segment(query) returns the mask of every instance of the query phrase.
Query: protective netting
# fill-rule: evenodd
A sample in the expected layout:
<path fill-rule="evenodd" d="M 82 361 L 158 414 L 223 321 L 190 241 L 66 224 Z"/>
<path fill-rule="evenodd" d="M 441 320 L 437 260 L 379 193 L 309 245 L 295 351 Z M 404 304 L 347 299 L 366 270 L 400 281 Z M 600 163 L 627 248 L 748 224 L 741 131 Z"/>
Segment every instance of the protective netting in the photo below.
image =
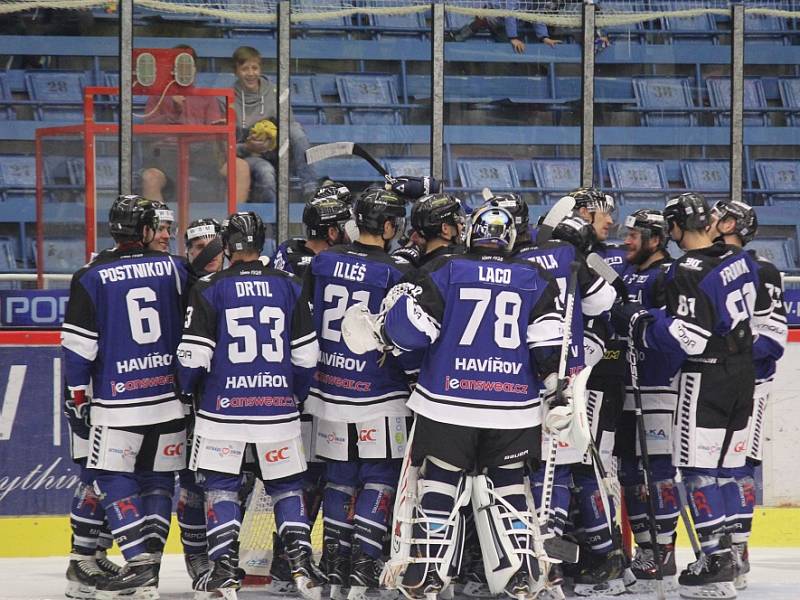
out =
<path fill-rule="evenodd" d="M 449 0 L 443 3 L 447 12 L 465 16 L 503 18 L 514 17 L 519 20 L 563 27 L 580 27 L 582 2 L 578 0 Z M 655 1 L 601 0 L 594 3 L 598 6 L 597 23 L 599 27 L 623 26 L 666 18 L 689 18 L 704 15 L 729 15 L 732 2 L 725 0 L 689 0 Z M 135 0 L 136 8 L 160 12 L 270 25 L 276 22 L 278 0 Z M 431 3 L 418 0 L 329 0 L 319 2 L 312 0 L 292 0 L 292 23 L 305 23 L 340 20 L 357 14 L 398 16 L 429 12 Z M 56 9 L 102 9 L 113 13 L 117 2 L 106 0 L 4 0 L 0 5 L 0 14 L 45 8 Z M 745 4 L 746 14 L 783 18 L 800 18 L 800 0 L 748 0 Z"/>

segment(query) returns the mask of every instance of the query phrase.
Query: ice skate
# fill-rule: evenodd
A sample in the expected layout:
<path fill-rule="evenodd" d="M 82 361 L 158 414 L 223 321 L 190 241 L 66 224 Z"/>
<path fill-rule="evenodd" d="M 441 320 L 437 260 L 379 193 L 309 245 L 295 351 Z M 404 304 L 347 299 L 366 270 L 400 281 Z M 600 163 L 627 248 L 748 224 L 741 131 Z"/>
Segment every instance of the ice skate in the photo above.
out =
<path fill-rule="evenodd" d="M 202 552 L 203 553 L 189 554 L 184 555 L 186 569 L 189 576 L 193 582 L 212 568 L 206 553 Z"/>
<path fill-rule="evenodd" d="M 137 556 L 130 561 L 123 567 L 118 575 L 112 577 L 98 579 L 95 596 L 96 600 L 159 600 L 158 588 L 158 564 L 157 559 L 154 555 L 145 553 Z"/>
<path fill-rule="evenodd" d="M 403 577 L 403 581 L 402 585 L 404 590 L 403 595 L 414 599 L 437 600 L 444 587 L 443 583 L 435 570 L 422 563 L 411 563 L 408 567 Z"/>
<path fill-rule="evenodd" d="M 90 600 L 95 598 L 95 590 L 99 579 L 105 577 L 105 573 L 99 567 L 96 562 L 95 557 L 76 554 L 70 554 L 70 562 L 66 573 L 67 585 L 65 592 L 65 597 L 80 600 Z"/>
<path fill-rule="evenodd" d="M 242 570 L 235 566 L 234 560 L 228 556 L 224 556 L 212 562 L 209 569 L 199 575 L 193 582 L 193 588 L 195 592 L 195 600 L 206 600 L 211 597 L 220 595 L 226 600 L 237 600 L 237 591 L 240 587 L 244 574 Z"/>
<path fill-rule="evenodd" d="M 566 598 L 562 588 L 564 581 L 563 571 L 560 564 L 555 563 L 550 566 L 548 573 L 548 582 L 536 598 L 539 600 L 563 600 Z"/>
<path fill-rule="evenodd" d="M 679 586 L 678 590 L 681 597 L 700 599 L 730 599 L 738 597 L 733 583 L 734 575 L 734 559 L 731 551 L 718 554 L 710 555 L 703 555 L 696 561 L 688 566 L 680 575 L 678 580 Z"/>
<path fill-rule="evenodd" d="M 291 571 L 292 578 L 300 595 L 307 600 L 321 600 L 322 584 L 324 579 L 312 562 L 310 550 L 306 547 L 300 544 L 300 540 L 287 540 L 287 556 Z"/>
<path fill-rule="evenodd" d="M 366 600 L 368 589 L 376 590 L 379 586 L 379 578 L 381 567 L 377 560 L 357 550 L 356 549 L 351 562 L 351 569 L 349 578 L 350 588 L 349 592 L 347 596 L 347 600 Z"/>
<path fill-rule="evenodd" d="M 106 576 L 117 576 L 122 569 L 122 567 L 107 558 L 106 550 L 97 550 L 95 553 L 95 560 L 98 567 Z"/>
<path fill-rule="evenodd" d="M 734 559 L 734 587 L 738 590 L 743 590 L 747 588 L 747 575 L 750 571 L 749 556 L 749 549 L 747 543 L 732 544 L 732 548 Z"/>
<path fill-rule="evenodd" d="M 636 593 L 647 593 L 656 591 L 657 572 L 653 549 L 640 546 L 636 550 L 636 554 L 630 565 L 630 571 L 635 580 L 630 583 L 626 582 L 627 592 Z M 671 592 L 677 590 L 675 554 L 673 544 L 660 545 L 659 544 L 659 556 L 661 563 L 664 591 Z"/>
<path fill-rule="evenodd" d="M 276 532 L 273 532 L 273 557 L 270 566 L 269 575 L 271 579 L 267 586 L 268 593 L 279 595 L 294 595 L 297 591 L 292 575 L 290 566 L 284 549 L 279 537 Z"/>
<path fill-rule="evenodd" d="M 532 594 L 533 589 L 531 585 L 531 580 L 530 575 L 525 569 L 521 569 L 512 575 L 504 590 L 506 595 L 517 600 L 529 600 L 533 597 Z"/>
<path fill-rule="evenodd" d="M 574 593 L 579 596 L 615 596 L 625 593 L 623 574 L 625 567 L 623 557 L 619 551 L 614 551 L 606 555 L 588 554 L 588 564 L 584 566 L 574 579 Z"/>
<path fill-rule="evenodd" d="M 335 542 L 328 545 L 325 553 L 327 557 L 325 575 L 330 585 L 330 600 L 345 600 L 347 597 L 346 588 L 349 584 L 350 568 L 350 555 L 340 555 L 338 545 Z"/>

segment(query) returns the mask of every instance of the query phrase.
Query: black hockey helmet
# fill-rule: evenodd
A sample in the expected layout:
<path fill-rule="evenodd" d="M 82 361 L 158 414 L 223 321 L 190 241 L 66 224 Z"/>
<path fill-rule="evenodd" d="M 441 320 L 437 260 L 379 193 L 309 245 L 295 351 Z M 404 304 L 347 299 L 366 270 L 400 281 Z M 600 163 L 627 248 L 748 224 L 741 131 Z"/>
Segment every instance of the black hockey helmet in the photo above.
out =
<path fill-rule="evenodd" d="M 139 195 L 120 195 L 112 204 L 109 213 L 109 231 L 111 236 L 116 242 L 143 241 L 145 225 L 155 232 L 158 228 L 160 219 L 157 210 L 165 206 L 162 202 L 149 200 Z"/>
<path fill-rule="evenodd" d="M 671 231 L 673 225 L 677 225 L 681 231 L 702 231 L 707 229 L 710 224 L 710 210 L 705 199 L 700 193 L 689 192 L 670 199 L 663 210 L 667 233 Z"/>
<path fill-rule="evenodd" d="M 187 228 L 184 237 L 187 250 L 195 239 L 212 239 L 220 234 L 221 230 L 221 226 L 218 220 L 213 218 L 200 218 L 191 222 Z"/>
<path fill-rule="evenodd" d="M 616 205 L 614 198 L 609 194 L 605 193 L 598 189 L 593 187 L 582 187 L 568 194 L 575 200 L 575 211 L 581 208 L 585 208 L 591 212 L 598 211 L 612 213 L 615 211 Z"/>
<path fill-rule="evenodd" d="M 352 218 L 349 203 L 334 194 L 322 196 L 318 193 L 313 199 L 306 204 L 303 212 L 302 221 L 306 228 L 307 239 L 327 239 L 327 231 L 330 226 L 336 227 L 341 233 L 345 222 Z"/>
<path fill-rule="evenodd" d="M 735 219 L 735 234 L 739 236 L 744 246 L 751 241 L 752 241 L 756 234 L 758 226 L 757 216 L 753 208 L 743 202 L 734 200 L 718 200 L 711 209 L 712 214 L 717 217 L 720 221 L 730 218 Z"/>
<path fill-rule="evenodd" d="M 224 248 L 228 256 L 237 251 L 249 251 L 261 252 L 265 242 L 266 233 L 264 224 L 260 216 L 253 211 L 232 213 L 222 224 L 221 235 Z"/>
<path fill-rule="evenodd" d="M 668 238 L 668 233 L 666 229 L 666 223 L 662 212 L 654 209 L 640 209 L 627 216 L 624 223 L 625 227 L 635 229 L 640 232 L 643 242 L 656 237 L 659 239 L 659 249 L 665 248 Z"/>
<path fill-rule="evenodd" d="M 516 239 L 516 228 L 514 222 L 514 218 L 510 212 L 504 208 L 488 203 L 477 209 L 472 213 L 466 242 L 467 248 L 472 251 L 478 248 L 492 249 L 501 251 L 505 254 L 511 253 Z"/>
<path fill-rule="evenodd" d="M 503 208 L 509 212 L 513 217 L 518 236 L 528 229 L 529 223 L 529 208 L 527 203 L 517 193 L 498 193 L 489 198 L 487 202 Z"/>
<path fill-rule="evenodd" d="M 352 203 L 352 195 L 350 189 L 346 186 L 344 184 L 329 180 L 325 180 L 322 185 L 315 193 L 311 201 L 322 199 L 334 198 L 343 202 L 349 207 Z"/>
<path fill-rule="evenodd" d="M 384 230 L 384 223 L 388 221 L 393 223 L 399 235 L 403 234 L 405 222 L 405 204 L 403 199 L 393 192 L 377 187 L 369 187 L 358 198 L 353 207 L 353 216 L 359 229 L 377 235 L 382 235 Z"/>
<path fill-rule="evenodd" d="M 596 235 L 594 227 L 587 221 L 579 216 L 575 215 L 564 218 L 554 229 L 552 234 L 552 238 L 567 242 L 574 246 L 580 253 L 587 254 L 596 241 Z"/>
<path fill-rule="evenodd" d="M 438 193 L 421 197 L 412 205 L 410 220 L 412 229 L 426 239 L 432 239 L 438 237 L 441 233 L 441 224 L 449 224 L 455 227 L 465 224 L 465 212 L 460 200 L 453 195 L 442 193 Z"/>

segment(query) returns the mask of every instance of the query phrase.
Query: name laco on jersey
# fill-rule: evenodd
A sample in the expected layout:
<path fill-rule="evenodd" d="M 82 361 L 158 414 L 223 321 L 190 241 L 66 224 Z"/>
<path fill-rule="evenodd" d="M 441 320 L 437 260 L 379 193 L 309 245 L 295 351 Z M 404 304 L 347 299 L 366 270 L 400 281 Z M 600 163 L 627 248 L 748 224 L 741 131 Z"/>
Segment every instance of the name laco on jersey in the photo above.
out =
<path fill-rule="evenodd" d="M 487 267 L 479 264 L 479 269 L 478 276 L 480 281 L 491 283 L 507 284 L 511 284 L 511 279 L 512 273 L 511 269 L 503 268 Z"/>
<path fill-rule="evenodd" d="M 173 274 L 173 264 L 168 258 L 166 260 L 142 263 L 125 264 L 116 266 L 99 269 L 98 272 L 102 284 L 122 281 L 130 279 L 147 278 L 170 276 Z"/>
<path fill-rule="evenodd" d="M 739 259 L 720 270 L 720 277 L 723 285 L 726 285 L 743 275 L 751 272 L 745 259 Z"/>
<path fill-rule="evenodd" d="M 367 266 L 362 263 L 351 263 L 339 262 L 337 261 L 334 267 L 333 276 L 352 281 L 360 282 L 364 281 Z"/>

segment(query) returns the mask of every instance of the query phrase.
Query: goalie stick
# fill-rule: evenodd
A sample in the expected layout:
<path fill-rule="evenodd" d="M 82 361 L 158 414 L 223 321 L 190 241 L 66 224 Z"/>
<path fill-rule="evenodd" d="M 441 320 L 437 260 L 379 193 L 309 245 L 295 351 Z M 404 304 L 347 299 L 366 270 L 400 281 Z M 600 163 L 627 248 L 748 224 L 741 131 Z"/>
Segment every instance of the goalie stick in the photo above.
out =
<path fill-rule="evenodd" d="M 545 216 L 542 222 L 538 227 L 535 242 L 536 246 L 540 246 L 549 241 L 556 226 L 565 218 L 571 214 L 574 209 L 575 201 L 572 196 L 564 196 L 555 203 Z"/>
<path fill-rule="evenodd" d="M 365 160 L 383 176 L 389 184 L 395 183 L 396 179 L 390 175 L 386 169 L 360 144 L 352 142 L 333 142 L 312 147 L 306 150 L 306 159 L 309 165 L 329 158 L 352 155 L 361 157 Z"/>

